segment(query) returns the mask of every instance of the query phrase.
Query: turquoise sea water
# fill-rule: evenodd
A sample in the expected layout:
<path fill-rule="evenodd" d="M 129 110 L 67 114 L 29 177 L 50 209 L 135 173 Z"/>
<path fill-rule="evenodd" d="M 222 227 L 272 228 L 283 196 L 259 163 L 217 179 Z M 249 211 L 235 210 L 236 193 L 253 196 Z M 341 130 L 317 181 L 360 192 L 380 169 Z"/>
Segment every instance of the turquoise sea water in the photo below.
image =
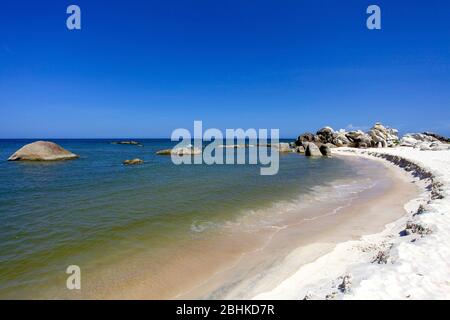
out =
<path fill-rule="evenodd" d="M 281 154 L 279 174 L 272 176 L 260 176 L 258 165 L 173 165 L 170 156 L 155 155 L 155 151 L 172 147 L 174 143 L 168 140 L 140 140 L 144 147 L 110 144 L 111 140 L 52 140 L 65 148 L 79 155 L 80 159 L 58 162 L 11 162 L 5 161 L 12 153 L 31 140 L 0 140 L 0 298 L 40 297 L 41 291 L 55 284 L 64 284 L 65 269 L 68 265 L 108 261 L 114 258 L 127 259 L 136 254 L 148 253 L 155 261 L 166 246 L 189 242 L 194 235 L 207 237 L 211 233 L 218 232 L 222 226 L 249 213 L 264 209 L 281 202 L 295 204 L 300 195 L 313 192 L 316 187 L 355 177 L 359 174 L 356 168 L 340 158 L 310 159 L 298 154 Z M 141 157 L 146 163 L 136 166 L 123 166 L 122 160 Z"/>

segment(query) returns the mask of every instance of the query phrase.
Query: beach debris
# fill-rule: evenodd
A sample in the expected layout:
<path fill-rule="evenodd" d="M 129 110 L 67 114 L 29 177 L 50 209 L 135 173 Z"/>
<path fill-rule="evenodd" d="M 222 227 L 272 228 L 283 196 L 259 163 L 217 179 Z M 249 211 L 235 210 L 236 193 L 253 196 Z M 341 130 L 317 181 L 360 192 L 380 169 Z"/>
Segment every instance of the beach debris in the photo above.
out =
<path fill-rule="evenodd" d="M 378 251 L 377 255 L 375 257 L 372 261 L 372 263 L 385 264 L 387 264 L 389 257 L 389 252 L 387 251 Z"/>
<path fill-rule="evenodd" d="M 330 293 L 325 296 L 325 299 L 328 300 L 334 300 L 336 297 L 337 293 L 338 292 L 334 291 Z"/>
<path fill-rule="evenodd" d="M 351 274 L 348 274 L 339 278 L 343 280 L 342 281 L 339 285 L 338 287 L 339 291 L 345 294 L 349 293 L 351 290 L 352 280 L 352 276 Z"/>
<path fill-rule="evenodd" d="M 316 144 L 309 142 L 310 143 L 306 143 L 305 152 L 305 156 L 311 156 L 313 157 L 318 156 L 322 156 L 322 154 L 320 150 L 319 149 Z"/>
<path fill-rule="evenodd" d="M 21 148 L 8 158 L 8 161 L 47 161 L 68 160 L 75 159 L 79 156 L 63 148 L 57 144 L 49 141 L 37 141 L 26 145 Z"/>
<path fill-rule="evenodd" d="M 416 223 L 412 221 L 408 221 L 405 228 L 404 233 L 406 235 L 416 234 L 425 235 L 433 233 L 431 232 L 433 231 L 429 228 L 418 223 Z"/>
<path fill-rule="evenodd" d="M 312 292 L 308 291 L 305 295 L 303 299 L 301 300 L 311 300 L 313 299 L 313 295 Z"/>
<path fill-rule="evenodd" d="M 145 162 L 141 159 L 137 158 L 135 159 L 127 160 L 123 161 L 123 164 L 126 165 L 136 165 L 144 163 Z"/>
<path fill-rule="evenodd" d="M 111 144 L 126 145 L 131 145 L 143 147 L 143 143 L 142 145 L 141 143 L 137 141 L 130 140 L 128 141 L 117 141 L 111 142 Z"/>
<path fill-rule="evenodd" d="M 416 212 L 416 213 L 413 214 L 413 216 L 420 215 L 427 211 L 424 205 L 422 204 L 420 204 Z"/>

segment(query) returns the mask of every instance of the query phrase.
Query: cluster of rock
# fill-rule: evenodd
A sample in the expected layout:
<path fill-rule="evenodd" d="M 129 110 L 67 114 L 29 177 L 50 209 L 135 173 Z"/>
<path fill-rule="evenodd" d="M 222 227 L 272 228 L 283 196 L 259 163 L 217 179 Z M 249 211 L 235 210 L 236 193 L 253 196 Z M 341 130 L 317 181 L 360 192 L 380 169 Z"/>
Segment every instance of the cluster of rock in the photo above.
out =
<path fill-rule="evenodd" d="M 295 142 L 296 146 L 304 146 L 305 141 L 314 143 L 320 147 L 322 145 L 326 145 L 331 148 L 336 147 L 353 147 L 358 148 L 381 147 L 390 147 L 399 143 L 398 130 L 386 127 L 380 123 L 376 123 L 367 133 L 360 130 L 348 131 L 348 132 L 343 129 L 335 131 L 330 127 L 325 127 L 321 129 L 315 134 L 309 133 L 305 133 L 299 136 Z"/>
<path fill-rule="evenodd" d="M 421 150 L 434 150 L 432 151 L 446 150 L 450 149 L 450 139 L 441 136 L 430 132 L 423 133 L 407 134 L 400 140 L 400 145 L 403 146 L 417 148 Z"/>
<path fill-rule="evenodd" d="M 431 150 L 435 151 L 444 150 L 450 150 L 450 139 L 434 133 L 430 132 L 407 134 L 400 140 L 398 136 L 398 130 L 384 126 L 380 123 L 376 123 L 367 133 L 360 130 L 350 131 L 341 130 L 335 131 L 330 127 L 325 127 L 314 133 L 305 133 L 301 135 L 292 143 L 264 144 L 258 144 L 257 147 L 271 147 L 282 153 L 292 152 L 303 153 L 307 156 L 331 156 L 332 149 L 338 147 L 371 148 L 379 148 L 401 146 L 417 148 L 421 150 Z M 78 158 L 79 156 L 50 141 L 37 141 L 26 145 L 21 148 L 8 158 L 9 161 L 45 161 L 66 160 Z M 159 155 L 198 155 L 202 154 L 202 149 L 189 145 L 185 147 L 161 150 L 155 153 Z M 131 141 L 119 141 L 110 143 L 117 144 L 143 146 L 139 142 L 130 140 Z M 241 144 L 243 145 L 222 145 L 221 147 L 228 148 L 255 147 L 255 145 Z M 124 160 L 123 164 L 139 164 L 144 161 L 138 159 Z"/>

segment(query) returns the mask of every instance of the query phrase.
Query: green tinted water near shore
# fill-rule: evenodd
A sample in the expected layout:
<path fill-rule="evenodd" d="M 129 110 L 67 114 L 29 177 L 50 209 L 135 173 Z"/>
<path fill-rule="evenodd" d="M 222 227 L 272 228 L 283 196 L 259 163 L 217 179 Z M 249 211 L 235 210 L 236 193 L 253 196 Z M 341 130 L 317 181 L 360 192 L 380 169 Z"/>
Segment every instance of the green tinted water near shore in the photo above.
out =
<path fill-rule="evenodd" d="M 280 156 L 280 172 L 274 176 L 261 176 L 257 165 L 193 165 L 175 166 L 169 157 L 155 155 L 155 151 L 171 147 L 173 143 L 167 140 L 141 140 L 145 147 L 109 144 L 109 140 L 63 140 L 55 142 L 81 156 L 78 160 L 46 163 L 14 162 L 0 161 L 0 298 L 48 297 L 42 293 L 53 288 L 65 288 L 66 271 L 67 265 L 76 264 L 82 266 L 87 271 L 96 269 L 143 254 L 157 264 L 168 248 L 188 243 L 199 237 L 206 238 L 221 231 L 223 227 L 240 220 L 246 215 L 275 206 L 298 206 L 302 195 L 313 193 L 317 187 L 365 177 L 354 166 L 338 158 L 309 159 L 297 154 L 286 154 Z M 29 141 L 21 140 L 0 140 L 0 159 L 6 160 L 10 154 Z M 146 163 L 138 166 L 122 166 L 122 160 L 141 157 Z"/>

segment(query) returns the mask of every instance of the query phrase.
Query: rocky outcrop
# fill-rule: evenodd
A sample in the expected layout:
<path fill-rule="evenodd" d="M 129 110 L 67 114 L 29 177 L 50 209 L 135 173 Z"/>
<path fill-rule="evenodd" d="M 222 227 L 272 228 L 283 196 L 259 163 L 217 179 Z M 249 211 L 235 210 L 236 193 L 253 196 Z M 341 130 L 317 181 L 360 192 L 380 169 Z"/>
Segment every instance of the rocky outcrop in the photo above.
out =
<path fill-rule="evenodd" d="M 137 159 L 127 160 L 123 161 L 123 164 L 126 165 L 136 165 L 144 163 L 144 161 L 140 159 L 136 158 Z"/>
<path fill-rule="evenodd" d="M 450 144 L 441 141 L 433 135 L 431 135 L 420 133 L 416 133 L 412 134 L 406 134 L 400 141 L 400 145 L 403 146 L 417 148 L 423 150 L 434 150 L 432 151 L 446 150 L 450 149 Z"/>
<path fill-rule="evenodd" d="M 348 132 L 342 129 L 335 131 L 330 127 L 325 127 L 317 131 L 315 135 L 311 133 L 305 133 L 299 136 L 295 142 L 296 146 L 301 146 L 311 142 L 316 144 L 317 146 L 326 145 L 331 148 L 332 146 L 339 147 L 352 147 L 359 148 L 382 147 L 391 147 L 396 145 L 399 143 L 398 132 L 396 129 L 389 128 L 384 126 L 380 123 L 376 123 L 367 133 L 360 130 L 356 130 Z"/>
<path fill-rule="evenodd" d="M 21 148 L 8 158 L 9 161 L 47 161 L 68 160 L 78 158 L 78 155 L 74 154 L 71 152 L 52 142 L 48 141 L 37 141 L 26 145 Z"/>
<path fill-rule="evenodd" d="M 423 134 L 437 139 L 438 140 L 443 143 L 450 143 L 450 138 L 445 137 L 435 133 L 431 132 L 424 132 Z"/>
<path fill-rule="evenodd" d="M 307 143 L 306 142 L 305 155 L 306 156 L 312 156 L 310 157 L 322 156 L 322 154 L 317 145 L 311 142 Z"/>

